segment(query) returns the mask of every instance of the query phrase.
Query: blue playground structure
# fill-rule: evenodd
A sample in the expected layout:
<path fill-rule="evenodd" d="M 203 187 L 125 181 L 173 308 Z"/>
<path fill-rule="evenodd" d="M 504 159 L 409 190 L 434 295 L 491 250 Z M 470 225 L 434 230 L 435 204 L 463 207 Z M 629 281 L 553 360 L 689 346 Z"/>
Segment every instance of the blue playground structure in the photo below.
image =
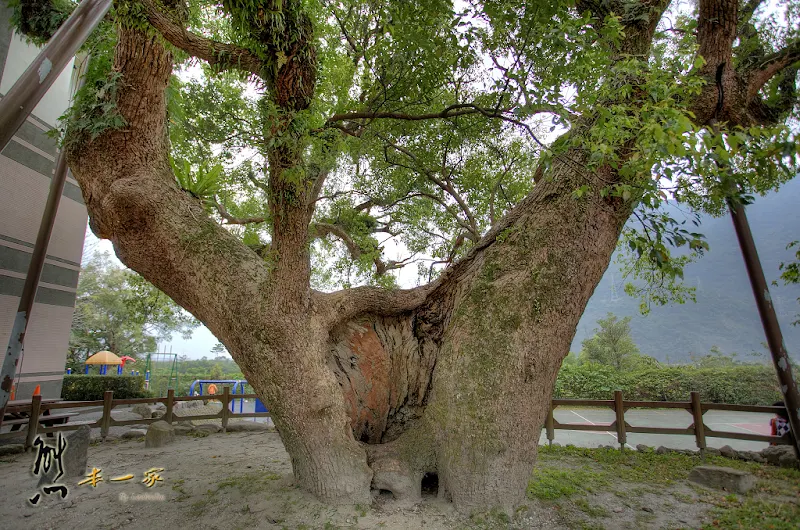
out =
<path fill-rule="evenodd" d="M 190 387 L 189 395 L 193 396 L 198 395 L 204 395 L 203 386 L 206 385 L 207 390 L 210 385 L 231 385 L 231 394 L 236 395 L 238 390 L 238 394 L 242 395 L 245 394 L 245 385 L 248 384 L 246 380 L 212 380 L 194 380 Z M 255 406 L 255 412 L 268 412 L 266 406 L 256 397 Z M 231 399 L 230 408 L 231 412 L 236 412 L 235 407 L 237 398 Z M 243 413 L 243 406 L 244 398 L 238 398 L 239 404 L 239 413 Z M 218 394 L 207 394 L 211 396 L 218 396 Z"/>

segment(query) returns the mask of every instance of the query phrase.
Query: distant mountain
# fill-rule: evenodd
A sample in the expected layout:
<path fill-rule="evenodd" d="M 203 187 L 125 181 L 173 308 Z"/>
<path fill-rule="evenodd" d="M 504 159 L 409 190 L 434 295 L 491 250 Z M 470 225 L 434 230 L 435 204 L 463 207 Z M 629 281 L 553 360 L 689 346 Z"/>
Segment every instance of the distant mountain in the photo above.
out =
<path fill-rule="evenodd" d="M 616 255 L 594 293 L 580 322 L 572 346 L 572 351 L 579 352 L 582 340 L 593 335 L 599 319 L 611 312 L 620 317 L 631 316 L 632 336 L 642 352 L 663 361 L 678 362 L 688 360 L 690 353 L 705 354 L 715 345 L 725 353 L 738 352 L 741 358 L 753 351 L 765 352 L 765 338 L 749 281 L 730 217 L 726 215 L 720 218 L 705 216 L 698 231 L 705 235 L 711 250 L 696 263 L 689 265 L 685 271 L 685 281 L 697 288 L 697 302 L 653 307 L 649 315 L 643 317 L 639 312 L 639 301 L 625 294 L 622 274 L 614 262 Z M 779 278 L 779 263 L 792 260 L 793 253 L 785 248 L 789 242 L 800 239 L 800 177 L 787 184 L 777 193 L 758 198 L 746 210 L 768 283 Z M 800 289 L 797 285 L 784 287 L 780 281 L 778 287 L 770 285 L 770 291 L 778 314 L 786 345 L 793 357 L 800 351 L 800 327 L 791 325 L 800 309 L 797 299 L 800 295 Z"/>

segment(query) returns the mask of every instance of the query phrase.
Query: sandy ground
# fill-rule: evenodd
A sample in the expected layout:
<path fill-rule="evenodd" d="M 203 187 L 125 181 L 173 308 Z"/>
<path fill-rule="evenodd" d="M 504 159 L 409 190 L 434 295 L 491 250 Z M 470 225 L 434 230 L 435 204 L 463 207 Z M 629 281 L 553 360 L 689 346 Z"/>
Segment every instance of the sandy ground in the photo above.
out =
<path fill-rule="evenodd" d="M 571 501 L 543 501 L 532 496 L 527 505 L 511 519 L 502 514 L 473 514 L 469 517 L 455 512 L 448 503 L 438 500 L 434 492 L 429 492 L 418 506 L 400 506 L 388 495 L 376 495 L 371 505 L 336 508 L 321 503 L 294 486 L 290 461 L 277 433 L 273 431 L 221 433 L 195 433 L 176 437 L 175 442 L 160 449 L 146 449 L 142 439 L 118 439 L 123 433 L 137 426 L 112 427 L 110 441 L 90 445 L 87 472 L 96 467 L 102 480 L 95 486 L 78 484 L 81 478 L 65 482 L 70 490 L 66 500 L 42 494 L 37 507 L 27 501 L 40 490 L 32 470 L 36 452 L 0 457 L 0 529 L 101 528 L 107 529 L 170 528 L 253 528 L 328 529 L 332 528 L 379 529 L 541 528 L 546 529 L 586 528 L 627 529 L 652 528 L 697 528 L 707 523 L 712 505 L 702 500 L 702 494 L 684 482 L 655 486 L 621 482 Z M 543 455 L 536 469 L 553 468 L 567 472 L 595 473 L 582 462 Z M 219 404 L 211 403 L 204 407 L 179 411 L 179 415 L 213 414 L 219 410 Z M 149 488 L 142 481 L 145 473 L 155 467 L 160 480 Z M 139 417 L 128 410 L 114 410 L 114 417 L 122 421 Z M 221 423 L 213 420 L 195 420 L 193 424 Z M 99 429 L 93 429 L 92 438 L 99 439 Z M 110 481 L 131 474 L 128 480 Z M 95 419 L 82 415 L 83 422 Z"/>
<path fill-rule="evenodd" d="M 399 508 L 391 500 L 379 496 L 371 506 L 335 508 L 320 503 L 294 486 L 289 459 L 276 432 L 212 434 L 205 437 L 179 436 L 174 443 L 158 449 L 146 449 L 142 440 L 124 440 L 95 444 L 90 447 L 88 467 L 99 469 L 103 480 L 93 487 L 89 484 L 78 486 L 78 480 L 68 481 L 69 493 L 66 499 L 43 495 L 36 507 L 26 501 L 37 492 L 37 479 L 31 471 L 35 452 L 0 458 L 0 475 L 3 487 L 0 493 L 0 527 L 17 529 L 94 528 L 120 529 L 185 528 L 205 529 L 268 528 L 448 529 L 469 527 L 488 528 L 480 518 L 471 520 L 458 515 L 449 506 L 430 494 L 420 506 Z M 538 504 L 529 508 L 511 527 L 566 529 L 553 509 L 537 509 Z M 144 473 L 152 468 L 164 468 L 158 474 L 162 480 L 149 488 L 141 482 Z M 134 474 L 132 480 L 113 482 L 108 479 Z"/>

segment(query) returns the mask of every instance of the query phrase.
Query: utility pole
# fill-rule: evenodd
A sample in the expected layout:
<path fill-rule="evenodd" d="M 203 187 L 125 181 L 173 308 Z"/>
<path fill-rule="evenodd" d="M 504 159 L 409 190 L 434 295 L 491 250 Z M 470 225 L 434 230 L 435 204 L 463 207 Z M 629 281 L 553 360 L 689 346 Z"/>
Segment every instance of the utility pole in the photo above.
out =
<path fill-rule="evenodd" d="M 53 83 L 107 13 L 111 5 L 111 0 L 83 0 L 0 102 L 0 150 L 4 149 L 14 135 Z M 23 346 L 25 334 L 30 317 L 49 242 L 68 171 L 66 153 L 63 148 L 59 153 L 46 204 L 9 341 L 0 376 L 0 426 L 3 420 Z"/>
<path fill-rule="evenodd" d="M 790 361 L 768 287 L 743 204 L 729 196 L 727 201 L 754 295 L 780 385 L 788 415 L 794 446 L 795 454 L 800 460 L 800 397 Z"/>

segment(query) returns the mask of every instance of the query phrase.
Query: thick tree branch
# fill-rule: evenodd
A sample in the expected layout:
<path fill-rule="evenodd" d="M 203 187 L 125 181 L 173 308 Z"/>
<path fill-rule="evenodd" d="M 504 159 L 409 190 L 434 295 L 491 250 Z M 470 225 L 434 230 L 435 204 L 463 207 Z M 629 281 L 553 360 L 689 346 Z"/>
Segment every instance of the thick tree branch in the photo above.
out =
<path fill-rule="evenodd" d="M 318 222 L 313 224 L 312 236 L 319 238 L 325 237 L 327 235 L 331 235 L 341 240 L 345 245 L 353 260 L 358 261 L 363 254 L 363 250 L 342 227 L 335 224 L 322 222 Z M 376 274 L 380 276 L 391 270 L 402 268 L 408 260 L 397 261 L 391 260 L 385 263 L 380 257 L 376 257 L 372 260 L 376 268 Z"/>
<path fill-rule="evenodd" d="M 740 7 L 739 19 L 738 23 L 740 32 L 746 29 L 748 25 L 750 25 L 755 12 L 765 0 L 750 0 Z"/>
<path fill-rule="evenodd" d="M 250 224 L 257 224 L 266 222 L 268 218 L 264 216 L 256 216 L 240 218 L 230 214 L 225 206 L 215 198 L 213 201 L 209 201 L 215 208 L 220 216 L 229 224 L 243 225 Z"/>
<path fill-rule="evenodd" d="M 365 124 L 359 124 L 354 130 L 341 124 L 342 122 L 365 121 L 369 122 L 378 119 L 387 119 L 403 121 L 422 121 L 436 119 L 444 119 L 469 115 L 481 115 L 488 118 L 499 119 L 523 128 L 539 146 L 544 146 L 527 124 L 509 115 L 510 109 L 487 109 L 474 104 L 463 103 L 451 105 L 438 112 L 418 114 L 411 114 L 400 112 L 359 111 L 335 114 L 326 121 L 327 126 L 337 128 L 352 136 L 359 136 L 358 128 L 362 128 Z M 526 113 L 535 114 L 547 113 L 556 114 L 563 117 L 565 113 L 564 109 L 548 106 L 525 108 Z"/>
<path fill-rule="evenodd" d="M 800 62 L 800 40 L 796 40 L 775 53 L 768 55 L 755 66 L 749 73 L 748 86 L 747 94 L 749 98 L 754 98 L 761 89 L 770 79 L 783 70 L 791 67 L 796 63 Z"/>
<path fill-rule="evenodd" d="M 431 195 L 425 194 L 425 196 L 432 198 L 444 207 L 457 221 L 461 225 L 472 234 L 472 239 L 476 240 L 481 236 L 475 218 L 465 200 L 457 192 L 450 182 L 446 182 L 437 177 L 433 172 L 423 168 L 415 155 L 407 149 L 392 142 L 381 135 L 378 136 L 387 144 L 386 145 L 407 156 L 421 167 L 417 168 L 408 168 L 415 171 L 419 171 L 438 187 L 453 198 L 457 203 L 467 218 L 467 222 L 465 222 L 456 214 L 452 210 L 444 201 L 438 200 Z"/>
<path fill-rule="evenodd" d="M 353 288 L 332 293 L 314 292 L 312 295 L 316 312 L 331 326 L 351 320 L 359 315 L 367 313 L 389 316 L 397 315 L 414 310 L 423 304 L 428 296 L 434 289 L 436 282 L 424 286 L 405 290 L 393 290 L 368 286 Z"/>
<path fill-rule="evenodd" d="M 236 69 L 251 73 L 264 80 L 269 81 L 264 74 L 266 65 L 255 54 L 244 48 L 234 45 L 215 41 L 190 32 L 175 22 L 158 8 L 152 0 L 141 0 L 142 5 L 146 8 L 148 20 L 163 36 L 170 43 L 193 56 L 206 61 L 212 66 L 223 70 Z"/>
<path fill-rule="evenodd" d="M 473 104 L 456 104 L 447 107 L 439 112 L 420 114 L 410 114 L 399 112 L 359 111 L 345 113 L 335 114 L 327 120 L 328 125 L 336 122 L 360 120 L 389 119 L 407 121 L 417 121 L 448 118 L 460 116 L 489 113 L 491 117 L 502 117 L 502 113 L 508 111 L 508 109 L 504 109 L 496 113 L 491 110 L 483 109 Z"/>

